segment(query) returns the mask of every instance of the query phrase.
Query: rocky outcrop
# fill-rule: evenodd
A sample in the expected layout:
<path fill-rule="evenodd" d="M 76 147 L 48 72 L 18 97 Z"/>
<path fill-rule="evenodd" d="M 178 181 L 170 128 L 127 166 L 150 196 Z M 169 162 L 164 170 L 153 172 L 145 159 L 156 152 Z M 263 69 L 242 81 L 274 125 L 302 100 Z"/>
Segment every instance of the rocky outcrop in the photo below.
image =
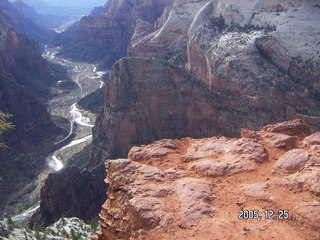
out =
<path fill-rule="evenodd" d="M 136 57 L 147 57 L 152 56 L 163 57 L 178 65 L 184 66 L 187 61 L 187 43 L 188 39 L 187 32 L 194 18 L 199 10 L 206 4 L 207 0 L 185 0 L 183 1 L 173 1 L 173 4 L 168 5 L 162 15 L 153 26 L 146 31 L 144 22 L 137 22 L 134 30 L 134 34 L 128 49 L 128 55 Z"/>
<path fill-rule="evenodd" d="M 221 137 L 197 139 L 188 138 L 156 141 L 151 144 L 132 148 L 127 159 L 107 160 L 106 165 L 108 176 L 106 180 L 109 184 L 108 192 L 109 198 L 102 207 L 100 218 L 101 229 L 92 239 L 105 240 L 114 239 L 207 239 L 209 235 L 215 239 L 262 239 L 271 237 L 285 239 L 318 239 L 320 235 L 319 214 L 320 199 L 319 150 L 316 140 L 319 133 L 310 136 L 304 121 L 296 120 L 268 126 L 259 131 L 242 130 L 243 135 L 240 139 Z M 277 134 L 288 137 L 296 137 L 296 143 L 287 148 L 273 145 L 267 134 Z M 258 212 L 259 216 L 254 216 L 253 211 Z"/>
<path fill-rule="evenodd" d="M 41 43 L 44 44 L 48 43 L 51 39 L 53 39 L 56 34 L 55 32 L 44 27 L 38 25 L 31 21 L 29 18 L 22 14 L 17 10 L 12 5 L 8 0 L 0 0 L 0 16 L 3 18 L 10 24 L 17 29 L 20 33 L 25 34 L 29 38 L 33 40 Z"/>
<path fill-rule="evenodd" d="M 71 239 L 84 240 L 88 240 L 92 234 L 93 229 L 94 225 L 92 224 L 91 226 L 87 224 L 82 220 L 77 218 L 62 218 L 50 226 L 44 229 L 40 232 L 37 230 L 33 231 L 27 228 L 23 228 L 19 227 L 13 223 L 8 220 L 4 221 L 0 221 L 0 236 L 3 240 L 20 239 L 36 239 L 43 238 L 52 239 L 67 240 Z"/>
<path fill-rule="evenodd" d="M 105 193 L 106 186 L 103 181 L 104 176 L 104 171 L 102 166 L 92 171 L 86 170 L 80 171 L 78 167 L 74 166 L 62 170 L 62 171 L 50 174 L 46 180 L 44 185 L 41 190 L 41 195 L 40 210 L 31 217 L 30 226 L 32 229 L 40 226 L 47 226 L 53 223 L 62 217 L 77 217 L 82 219 L 88 221 L 95 217 L 99 211 L 99 206 L 105 201 L 106 197 Z"/>

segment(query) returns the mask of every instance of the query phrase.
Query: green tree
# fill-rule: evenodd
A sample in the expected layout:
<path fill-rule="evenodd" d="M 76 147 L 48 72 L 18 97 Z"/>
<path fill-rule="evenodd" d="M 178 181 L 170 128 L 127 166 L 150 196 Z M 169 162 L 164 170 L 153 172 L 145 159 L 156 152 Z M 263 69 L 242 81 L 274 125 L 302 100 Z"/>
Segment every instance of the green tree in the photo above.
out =
<path fill-rule="evenodd" d="M 5 133 L 9 130 L 14 128 L 14 125 L 12 123 L 8 122 L 7 121 L 8 117 L 9 118 L 13 116 L 9 114 L 7 114 L 0 112 L 0 135 L 1 135 Z M 0 142 L 0 148 L 3 148 L 7 147 L 5 144 Z"/>

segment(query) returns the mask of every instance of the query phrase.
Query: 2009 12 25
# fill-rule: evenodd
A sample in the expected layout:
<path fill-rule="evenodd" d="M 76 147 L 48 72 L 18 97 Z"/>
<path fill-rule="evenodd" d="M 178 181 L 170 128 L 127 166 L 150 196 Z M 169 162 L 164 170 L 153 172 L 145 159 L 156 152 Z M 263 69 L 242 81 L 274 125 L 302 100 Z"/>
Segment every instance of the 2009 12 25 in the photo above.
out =
<path fill-rule="evenodd" d="M 289 219 L 289 210 L 280 210 L 276 211 L 272 210 L 264 210 L 263 213 L 264 217 L 260 216 L 259 211 L 260 210 L 239 210 L 238 213 L 238 219 L 244 220 L 249 219 L 268 219 L 272 220 L 277 219 L 284 220 Z"/>

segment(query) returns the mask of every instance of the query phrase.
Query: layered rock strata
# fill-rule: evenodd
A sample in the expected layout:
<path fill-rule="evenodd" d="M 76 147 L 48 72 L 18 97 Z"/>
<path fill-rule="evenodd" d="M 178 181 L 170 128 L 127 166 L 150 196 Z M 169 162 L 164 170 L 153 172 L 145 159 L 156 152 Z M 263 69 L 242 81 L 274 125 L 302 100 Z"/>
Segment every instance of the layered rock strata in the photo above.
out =
<path fill-rule="evenodd" d="M 319 103 L 319 91 L 318 87 L 319 71 L 319 49 L 317 45 L 320 29 L 316 23 L 320 21 L 319 8 L 311 1 L 270 1 L 266 2 L 260 1 L 209 1 L 197 14 L 190 26 L 188 34 L 188 69 L 198 76 L 211 89 L 233 95 L 241 93 L 252 98 L 251 103 L 265 95 L 273 96 L 264 92 L 272 82 L 278 84 L 291 81 L 285 89 L 290 88 L 297 92 L 301 91 L 307 94 L 304 98 L 292 96 L 292 100 L 305 101 L 314 98 L 316 105 L 309 102 L 295 108 L 296 112 L 312 117 L 319 117 L 316 110 Z M 282 91 L 280 85 L 277 91 Z M 308 20 L 304 19 L 308 15 Z"/>
<path fill-rule="evenodd" d="M 98 118 L 93 131 L 94 135 L 92 164 L 97 164 L 104 158 L 125 157 L 132 146 L 148 143 L 158 139 L 192 136 L 197 137 L 206 137 L 219 134 L 236 135 L 236 123 L 242 123 L 242 115 L 239 111 L 231 122 L 225 121 L 234 113 L 238 111 L 236 107 L 225 104 L 224 100 L 230 101 L 229 97 L 211 92 L 202 84 L 198 81 L 193 80 L 193 76 L 164 60 L 158 59 L 136 58 L 123 58 L 114 65 L 110 78 L 106 83 L 105 104 L 103 112 Z M 219 121 L 226 122 L 222 127 L 218 125 Z"/>
<path fill-rule="evenodd" d="M 250 239 L 266 239 L 275 238 L 300 240 L 305 239 L 318 239 L 320 235 L 320 198 L 320 174 L 319 163 L 320 145 L 319 132 L 310 135 L 308 126 L 302 120 L 295 120 L 265 127 L 259 131 L 242 130 L 242 138 L 217 137 L 198 139 L 187 138 L 174 140 L 168 139 L 154 142 L 150 144 L 131 148 L 127 159 L 106 160 L 108 175 L 106 181 L 109 185 L 108 192 L 109 198 L 102 207 L 100 215 L 101 230 L 92 239 L 104 240 L 129 239 Z M 259 211 L 259 217 L 249 214 L 241 211 Z M 270 215 L 273 211 L 272 220 Z"/>
<path fill-rule="evenodd" d="M 111 67 L 116 60 L 127 55 L 127 48 L 131 41 L 134 31 L 135 26 L 139 20 L 151 27 L 162 14 L 164 8 L 172 2 L 172 0 L 151 0 L 145 1 L 130 0 L 122 1 L 116 0 L 114 1 L 109 1 L 104 8 L 100 8 L 99 11 L 94 11 L 90 16 L 82 17 L 78 33 L 76 43 L 67 47 L 62 53 L 66 54 L 78 59 L 84 59 L 94 61 L 100 61 L 104 67 Z M 83 47 L 88 50 L 85 54 L 72 53 L 80 47 Z"/>
<path fill-rule="evenodd" d="M 99 117 L 94 131 L 93 162 L 101 161 L 105 158 L 125 156 L 132 145 L 149 143 L 154 140 L 187 136 L 196 137 L 207 137 L 219 134 L 235 137 L 242 127 L 256 130 L 267 124 L 290 119 L 303 118 L 310 124 L 312 131 L 318 131 L 320 126 L 318 81 L 319 77 L 319 51 L 317 47 L 319 8 L 311 2 L 305 1 L 288 2 L 284 1 L 255 2 L 247 1 L 242 2 L 234 1 L 202 1 L 184 0 L 182 1 L 167 2 L 161 16 L 152 25 L 146 16 L 142 21 L 142 15 L 133 14 L 135 25 L 127 54 L 136 57 L 160 57 L 166 60 L 159 63 L 134 59 L 119 61 L 113 69 L 114 73 L 108 83 L 104 111 Z M 197 81 L 203 83 L 199 85 L 207 94 L 198 98 L 196 94 L 189 92 L 185 88 L 177 90 L 191 95 L 193 100 L 187 104 L 177 100 L 179 93 L 171 104 L 156 87 L 167 82 L 166 71 L 170 71 L 174 84 L 166 88 L 168 92 L 177 94 L 176 76 L 180 75 L 187 81 Z M 122 18 L 127 1 L 118 4 L 111 0 L 106 9 L 110 17 Z M 168 112 L 162 111 L 163 115 L 167 117 L 167 123 L 157 110 L 168 107 Z M 131 8 L 136 9 L 143 6 L 133 1 Z M 184 118 L 166 116 L 181 112 Z M 196 111 L 188 110 L 188 104 L 196 106 Z M 142 78 L 144 83 L 143 88 L 138 87 Z M 135 98 L 142 93 L 149 97 Z M 104 33 L 113 36 L 109 30 Z M 138 120 L 146 124 L 134 123 Z M 310 16 L 307 22 L 304 16 Z M 101 26 L 93 23 L 92 26 Z M 107 38 L 98 38 L 102 41 Z M 164 62 L 169 61 L 172 65 Z"/>
<path fill-rule="evenodd" d="M 143 57 L 154 56 L 163 57 L 176 64 L 183 66 L 187 60 L 187 50 L 188 35 L 187 33 L 191 23 L 197 13 L 207 2 L 207 0 L 185 0 L 183 1 L 174 1 L 172 5 L 168 5 L 162 15 L 152 27 L 146 28 L 146 23 L 141 21 L 137 21 L 134 32 L 128 51 L 128 56 L 136 56 Z"/>
<path fill-rule="evenodd" d="M 284 81 L 271 81 L 266 79 L 244 86 L 245 81 L 229 86 L 228 91 L 209 89 L 206 83 L 184 70 L 162 59 L 148 58 L 123 58 L 114 65 L 110 78 L 106 83 L 105 106 L 103 111 L 98 118 L 93 131 L 94 141 L 92 147 L 92 163 L 96 164 L 107 158 L 125 157 L 132 146 L 150 143 L 155 140 L 166 138 L 197 137 L 210 137 L 216 135 L 237 136 L 241 128 L 258 129 L 267 123 L 297 118 L 296 108 L 309 107 L 315 110 L 318 102 L 315 96 L 310 95 L 306 88 L 288 78 Z M 262 60 L 267 72 L 272 70 L 270 64 Z M 312 118 L 315 124 L 314 129 L 319 127 L 319 118 Z M 221 82 L 221 87 L 225 89 L 225 84 Z"/>

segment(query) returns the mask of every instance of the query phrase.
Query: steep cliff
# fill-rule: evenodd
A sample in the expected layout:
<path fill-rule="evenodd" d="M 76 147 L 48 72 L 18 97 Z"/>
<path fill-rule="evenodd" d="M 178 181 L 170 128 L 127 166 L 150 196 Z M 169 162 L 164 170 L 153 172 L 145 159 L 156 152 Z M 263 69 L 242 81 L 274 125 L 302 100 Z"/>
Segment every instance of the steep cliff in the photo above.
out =
<path fill-rule="evenodd" d="M 196 137 L 206 137 L 219 134 L 236 135 L 238 123 L 245 127 L 244 115 L 236 107 L 227 105 L 231 98 L 209 91 L 204 84 L 194 80 L 193 76 L 164 60 L 158 59 L 136 58 L 123 58 L 114 65 L 110 78 L 106 83 L 105 104 L 104 110 L 97 120 L 93 130 L 94 140 L 92 147 L 93 152 L 92 163 L 96 164 L 109 157 L 125 157 L 132 146 L 149 143 L 157 139 L 191 136 Z M 219 125 L 220 121 L 224 121 L 225 125 Z M 233 117 L 231 121 L 226 120 Z"/>
<path fill-rule="evenodd" d="M 207 0 L 185 0 L 183 1 L 173 1 L 173 5 L 168 5 L 162 15 L 153 26 L 146 30 L 145 24 L 147 23 L 140 21 L 136 23 L 132 40 L 128 49 L 128 55 L 136 57 L 161 56 L 178 65 L 184 66 L 187 61 L 187 43 L 188 39 L 187 32 L 197 12 L 206 4 Z"/>
<path fill-rule="evenodd" d="M 222 92 L 209 88 L 197 78 L 184 70 L 169 63 L 165 60 L 141 58 L 123 58 L 114 65 L 110 78 L 106 83 L 105 106 L 103 111 L 98 118 L 93 131 L 92 161 L 95 165 L 107 158 L 124 157 L 133 145 L 147 144 L 155 140 L 166 138 L 179 138 L 188 136 L 195 137 L 208 137 L 221 134 L 228 136 L 237 136 L 241 128 L 257 129 L 268 123 L 280 120 L 293 119 L 298 116 L 294 108 L 308 106 L 316 108 L 317 100 L 311 97 L 305 90 L 306 88 L 294 82 L 289 78 L 282 82 L 269 81 L 252 83 L 252 93 L 257 94 L 252 96 L 246 93 L 239 88 L 237 93 L 231 91 L 227 92 Z M 269 65 L 265 62 L 267 69 Z M 312 120 L 319 123 L 317 119 Z"/>
<path fill-rule="evenodd" d="M 73 166 L 64 169 L 61 171 L 56 173 L 50 174 L 46 180 L 44 185 L 41 190 L 41 197 L 40 210 L 31 217 L 30 226 L 32 229 L 40 226 L 47 226 L 53 223 L 62 217 L 78 217 L 84 220 L 89 221 L 97 215 L 100 209 L 101 204 L 105 201 L 106 197 L 105 193 L 106 185 L 103 181 L 104 175 L 105 177 L 103 166 L 99 167 L 92 171 L 88 171 L 87 169 L 80 171 L 78 167 Z"/>
<path fill-rule="evenodd" d="M 25 88 L 18 85 L 14 78 L 7 73 L 0 70 L 0 111 L 14 115 L 10 120 L 15 126 L 15 129 L 0 137 L 0 142 L 4 142 L 10 147 L 7 149 L 0 149 L 0 214 L 2 217 L 3 211 L 8 204 L 14 204 L 17 199 L 16 193 L 24 194 L 21 189 L 27 186 L 32 181 L 36 179 L 38 170 L 45 164 L 45 157 L 48 152 L 52 150 L 47 146 L 53 146 L 57 136 L 64 134 L 64 131 L 56 126 L 52 121 L 48 113 L 37 97 L 36 97 Z"/>
<path fill-rule="evenodd" d="M 163 140 L 131 149 L 127 159 L 107 160 L 106 165 L 108 176 L 106 180 L 109 185 L 108 192 L 109 198 L 102 207 L 100 218 L 101 230 L 92 239 L 98 240 L 143 239 L 198 239 L 269 239 L 273 238 L 301 240 L 306 239 L 318 239 L 320 235 L 320 173 L 319 169 L 320 133 L 309 135 L 309 128 L 301 119 L 267 126 L 256 132 L 243 129 L 241 138 L 216 137 L 199 139 L 186 138 L 177 140 Z"/>
<path fill-rule="evenodd" d="M 50 92 L 50 85 L 53 84 L 55 79 L 53 70 L 48 65 L 47 61 L 42 58 L 39 46 L 36 42 L 30 40 L 25 36 L 17 32 L 18 31 L 9 25 L 0 17 L 0 68 L 13 76 L 18 84 L 25 87 L 34 93 L 42 97 L 47 97 Z"/>
<path fill-rule="evenodd" d="M 8 0 L 0 0 L 0 16 L 5 19 L 8 23 L 15 27 L 20 33 L 24 34 L 33 40 L 41 43 L 44 44 L 48 43 L 56 34 L 55 32 L 44 27 L 37 25 L 24 15 L 20 13 L 14 8 Z"/>
<path fill-rule="evenodd" d="M 152 24 L 146 20 L 137 20 L 128 50 L 129 55 L 140 58 L 149 56 L 150 60 L 136 58 L 121 60 L 115 64 L 111 78 L 107 83 L 104 112 L 98 118 L 94 132 L 94 139 L 92 161 L 97 162 L 113 157 L 125 156 L 132 145 L 149 143 L 156 139 L 188 136 L 197 137 L 207 137 L 219 134 L 235 137 L 241 128 L 258 129 L 266 124 L 298 118 L 303 118 L 310 124 L 312 131 L 319 130 L 320 118 L 318 110 L 320 106 L 319 86 L 319 54 L 318 41 L 320 8 L 309 1 L 231 1 L 209 1 L 177 0 L 171 5 L 167 3 L 161 16 Z M 111 1 L 107 7 L 109 15 L 122 19 L 123 15 L 117 15 L 120 6 L 126 2 Z M 182 87 L 181 82 L 193 83 L 190 89 Z M 156 61 L 151 57 L 160 57 L 166 60 Z M 198 82 L 199 89 L 193 86 L 194 82 Z M 138 3 L 133 2 L 131 8 L 134 9 Z M 194 91 L 207 92 L 204 95 Z M 180 98 L 181 95 L 190 97 Z"/>
<path fill-rule="evenodd" d="M 254 99 L 264 95 L 264 87 L 260 85 L 272 82 L 280 83 L 289 81 L 292 89 L 300 89 L 307 94 L 304 99 L 316 98 L 316 105 L 319 104 L 319 88 L 318 84 L 320 57 L 319 59 L 318 35 L 320 29 L 317 23 L 320 21 L 320 9 L 316 6 L 314 1 L 247 1 L 210 1 L 198 12 L 189 29 L 188 56 L 188 68 L 212 89 L 231 94 L 238 94 L 249 95 Z M 307 104 L 295 108 L 296 111 L 314 113 L 317 107 Z M 292 98 L 300 101 L 302 98 Z"/>
<path fill-rule="evenodd" d="M 94 12 L 91 16 L 82 17 L 76 41 L 65 47 L 62 51 L 63 55 L 77 59 L 99 62 L 105 67 L 111 67 L 116 60 L 127 55 L 127 48 L 131 40 L 134 31 L 133 30 L 138 21 L 142 21 L 152 26 L 158 18 L 162 15 L 164 8 L 172 2 L 172 0 L 161 0 L 155 1 L 145 0 L 141 1 L 135 0 L 114 0 L 107 3 L 104 9 L 100 8 L 98 12 Z M 80 48 L 84 50 L 79 51 Z"/>

